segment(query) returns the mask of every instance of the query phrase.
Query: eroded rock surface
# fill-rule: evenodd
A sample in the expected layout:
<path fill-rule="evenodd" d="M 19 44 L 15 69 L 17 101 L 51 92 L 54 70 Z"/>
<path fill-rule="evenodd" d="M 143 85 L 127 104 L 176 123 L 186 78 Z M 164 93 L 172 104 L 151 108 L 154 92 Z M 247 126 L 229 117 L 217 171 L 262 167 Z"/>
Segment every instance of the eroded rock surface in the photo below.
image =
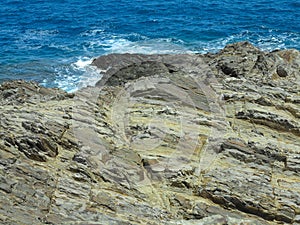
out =
<path fill-rule="evenodd" d="M 58 89 L 46 89 L 34 83 L 15 81 L 4 83 L 0 86 L 0 194 L 0 224 L 267 224 L 300 224 L 300 53 L 295 50 L 263 52 L 245 41 L 227 46 L 217 54 L 197 55 L 160 55 L 114 54 L 100 57 L 92 63 L 103 71 L 103 79 L 94 87 L 88 87 L 70 95 Z"/>

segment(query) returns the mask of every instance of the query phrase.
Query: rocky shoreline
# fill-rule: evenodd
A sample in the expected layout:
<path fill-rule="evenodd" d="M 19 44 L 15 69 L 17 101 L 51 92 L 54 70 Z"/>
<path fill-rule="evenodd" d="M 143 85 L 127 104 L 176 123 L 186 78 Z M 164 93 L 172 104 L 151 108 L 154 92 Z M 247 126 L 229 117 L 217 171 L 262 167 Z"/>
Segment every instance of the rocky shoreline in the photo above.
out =
<path fill-rule="evenodd" d="M 151 55 L 129 54 L 115 54 L 99 57 L 92 62 L 103 72 L 103 78 L 93 87 L 88 87 L 71 94 L 58 89 L 44 88 L 32 82 L 14 81 L 3 83 L 0 87 L 1 118 L 0 131 L 0 224 L 284 224 L 300 224 L 300 52 L 296 50 L 287 50 L 264 52 L 245 41 L 229 45 L 216 54 Z"/>

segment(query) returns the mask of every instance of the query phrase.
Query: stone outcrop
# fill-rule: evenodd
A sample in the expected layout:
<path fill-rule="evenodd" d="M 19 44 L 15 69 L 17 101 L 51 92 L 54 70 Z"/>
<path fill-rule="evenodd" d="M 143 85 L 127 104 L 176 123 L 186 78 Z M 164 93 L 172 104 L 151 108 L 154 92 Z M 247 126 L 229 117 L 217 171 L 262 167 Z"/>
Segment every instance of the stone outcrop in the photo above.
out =
<path fill-rule="evenodd" d="M 112 54 L 95 59 L 93 64 L 103 71 L 103 77 L 95 87 L 88 87 L 71 94 L 58 89 L 47 89 L 32 82 L 14 81 L 3 83 L 0 87 L 0 224 L 283 224 L 300 224 L 300 53 L 296 50 L 287 50 L 264 52 L 246 42 L 229 45 L 216 54 L 156 55 L 124 54 Z"/>

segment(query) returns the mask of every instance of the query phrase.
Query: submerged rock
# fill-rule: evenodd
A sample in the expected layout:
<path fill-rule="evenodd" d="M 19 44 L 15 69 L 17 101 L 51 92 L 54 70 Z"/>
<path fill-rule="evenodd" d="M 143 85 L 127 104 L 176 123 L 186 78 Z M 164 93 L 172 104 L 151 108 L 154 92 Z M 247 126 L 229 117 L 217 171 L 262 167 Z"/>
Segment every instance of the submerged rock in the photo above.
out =
<path fill-rule="evenodd" d="M 300 223 L 300 53 L 295 50 L 263 52 L 245 41 L 227 46 L 217 54 L 197 55 L 160 55 L 114 54 L 97 58 L 93 64 L 103 71 L 103 79 L 94 87 L 88 87 L 71 94 L 58 89 L 48 89 L 31 82 L 15 81 L 3 83 L 0 87 L 0 224 L 265 224 Z"/>

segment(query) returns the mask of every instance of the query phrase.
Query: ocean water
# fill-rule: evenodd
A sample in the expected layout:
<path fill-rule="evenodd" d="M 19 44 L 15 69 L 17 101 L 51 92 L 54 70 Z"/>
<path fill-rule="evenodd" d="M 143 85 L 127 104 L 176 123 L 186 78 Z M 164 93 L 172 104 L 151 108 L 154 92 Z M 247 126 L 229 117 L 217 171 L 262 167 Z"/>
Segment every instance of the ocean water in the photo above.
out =
<path fill-rule="evenodd" d="M 247 40 L 264 50 L 292 48 L 300 49 L 300 0 L 279 0 L 271 2 L 264 0 L 251 0 L 247 1 L 235 0 L 212 0 L 208 1 L 200 0 L 117 0 L 91 0 L 87 1 L 77 0 L 54 0 L 50 1 L 34 0 L 1 0 L 0 8 L 0 83 L 6 80 L 17 79 L 33 80 L 49 87 L 59 87 L 71 92 L 87 85 L 92 85 L 101 78 L 101 73 L 89 65 L 92 59 L 98 56 L 111 53 L 122 53 L 126 52 L 151 54 L 156 53 L 216 52 L 227 44 L 239 41 Z"/>

